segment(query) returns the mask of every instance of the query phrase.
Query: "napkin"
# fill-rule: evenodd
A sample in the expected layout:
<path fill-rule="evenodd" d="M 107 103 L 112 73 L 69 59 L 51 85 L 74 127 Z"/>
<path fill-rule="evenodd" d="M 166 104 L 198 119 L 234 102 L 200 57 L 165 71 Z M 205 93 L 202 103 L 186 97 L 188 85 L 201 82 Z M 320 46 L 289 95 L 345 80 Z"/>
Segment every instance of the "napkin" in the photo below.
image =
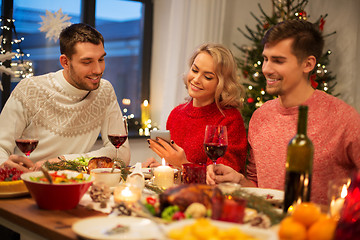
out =
<path fill-rule="evenodd" d="M 126 182 L 128 184 L 136 187 L 142 190 L 144 190 L 143 189 L 145 185 L 145 180 L 144 175 L 142 172 L 142 164 L 138 162 L 138 163 L 135 164 L 135 167 L 133 171 L 130 175 L 128 175 Z"/>
<path fill-rule="evenodd" d="M 110 199 L 106 202 L 106 206 L 104 207 L 102 207 L 100 203 L 94 202 L 93 201 L 91 198 L 89 193 L 87 192 L 82 198 L 78 204 L 87 208 L 95 210 L 101 212 L 109 214 L 112 210 L 115 205 L 113 195 L 111 195 Z"/>

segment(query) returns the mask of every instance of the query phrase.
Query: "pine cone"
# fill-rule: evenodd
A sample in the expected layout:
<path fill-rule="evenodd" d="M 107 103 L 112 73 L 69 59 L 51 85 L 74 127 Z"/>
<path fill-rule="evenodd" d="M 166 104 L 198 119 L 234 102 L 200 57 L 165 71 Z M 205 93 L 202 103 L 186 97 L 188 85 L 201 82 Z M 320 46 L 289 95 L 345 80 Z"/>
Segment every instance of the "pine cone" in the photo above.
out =
<path fill-rule="evenodd" d="M 90 195 L 91 199 L 95 202 L 102 202 L 106 201 L 110 198 L 111 194 L 110 188 L 106 185 L 102 183 L 97 183 L 99 184 L 93 184 L 90 190 Z"/>

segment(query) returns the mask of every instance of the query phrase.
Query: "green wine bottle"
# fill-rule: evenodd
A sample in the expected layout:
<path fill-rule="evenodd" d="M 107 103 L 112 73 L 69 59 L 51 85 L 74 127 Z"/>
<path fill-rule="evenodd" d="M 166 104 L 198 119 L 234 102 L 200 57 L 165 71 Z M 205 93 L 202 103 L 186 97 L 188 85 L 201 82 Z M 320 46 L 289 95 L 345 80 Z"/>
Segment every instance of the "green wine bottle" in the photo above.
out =
<path fill-rule="evenodd" d="M 287 148 L 286 171 L 285 185 L 284 206 L 284 212 L 286 213 L 290 207 L 291 207 L 302 202 L 306 202 L 310 201 L 312 170 L 314 148 L 312 143 L 307 134 L 307 118 L 308 106 L 299 106 L 298 123 L 297 133 L 290 141 Z"/>

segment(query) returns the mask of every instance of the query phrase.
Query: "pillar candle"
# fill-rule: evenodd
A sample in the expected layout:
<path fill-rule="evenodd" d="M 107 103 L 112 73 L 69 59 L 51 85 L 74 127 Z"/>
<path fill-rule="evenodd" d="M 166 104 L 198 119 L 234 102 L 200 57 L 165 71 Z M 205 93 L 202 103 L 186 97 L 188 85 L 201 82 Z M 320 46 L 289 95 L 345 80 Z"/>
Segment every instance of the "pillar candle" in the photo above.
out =
<path fill-rule="evenodd" d="M 148 100 L 144 100 L 144 101 L 141 105 L 141 123 L 143 128 L 146 128 L 147 122 L 150 118 L 150 103 L 149 105 Z"/>
<path fill-rule="evenodd" d="M 174 171 L 171 167 L 167 166 L 160 166 L 156 168 L 155 167 L 153 174 L 154 172 L 154 184 L 160 187 L 161 188 L 165 188 L 165 189 L 172 186 L 174 183 Z"/>

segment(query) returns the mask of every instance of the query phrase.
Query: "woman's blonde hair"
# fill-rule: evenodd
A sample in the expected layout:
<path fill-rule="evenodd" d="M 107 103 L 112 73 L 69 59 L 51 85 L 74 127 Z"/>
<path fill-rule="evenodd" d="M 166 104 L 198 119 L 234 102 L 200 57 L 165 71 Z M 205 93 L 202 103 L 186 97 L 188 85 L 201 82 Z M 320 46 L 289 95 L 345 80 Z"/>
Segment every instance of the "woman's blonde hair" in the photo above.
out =
<path fill-rule="evenodd" d="M 220 44 L 211 43 L 203 44 L 196 49 L 192 55 L 189 60 L 189 66 L 191 67 L 195 59 L 199 53 L 204 52 L 208 53 L 213 59 L 215 66 L 215 73 L 219 81 L 215 93 L 215 101 L 218 108 L 222 113 L 222 109 L 231 108 L 236 108 L 239 110 L 241 110 L 243 106 L 243 97 L 245 93 L 244 87 L 240 83 L 237 74 L 237 67 L 233 55 L 229 49 Z M 187 89 L 187 75 L 184 76 L 184 82 Z"/>

